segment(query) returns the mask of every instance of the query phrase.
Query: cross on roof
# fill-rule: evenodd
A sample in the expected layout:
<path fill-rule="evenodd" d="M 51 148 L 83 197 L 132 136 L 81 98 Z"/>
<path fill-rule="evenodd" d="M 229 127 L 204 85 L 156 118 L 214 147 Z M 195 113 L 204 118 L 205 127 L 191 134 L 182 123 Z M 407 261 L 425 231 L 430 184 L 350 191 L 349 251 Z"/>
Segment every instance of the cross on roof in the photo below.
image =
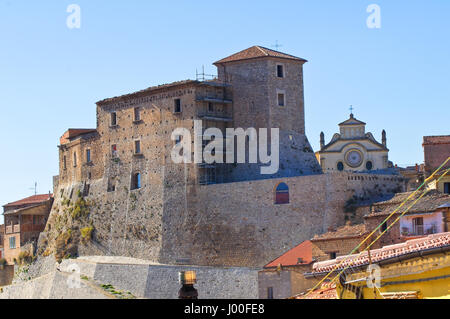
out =
<path fill-rule="evenodd" d="M 353 111 L 354 109 L 352 105 L 351 104 L 349 109 L 351 113 L 352 115 L 353 113 Z"/>
<path fill-rule="evenodd" d="M 274 47 L 277 51 L 278 49 L 278 48 L 282 47 L 282 45 L 278 43 L 278 40 L 276 40 L 276 43 L 273 45 L 271 46 Z"/>

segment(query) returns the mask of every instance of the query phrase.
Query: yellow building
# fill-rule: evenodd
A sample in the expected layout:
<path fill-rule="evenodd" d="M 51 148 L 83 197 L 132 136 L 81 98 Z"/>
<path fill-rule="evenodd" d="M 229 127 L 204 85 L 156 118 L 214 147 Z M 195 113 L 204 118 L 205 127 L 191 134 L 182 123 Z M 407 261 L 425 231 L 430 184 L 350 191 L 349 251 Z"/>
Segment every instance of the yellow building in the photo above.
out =
<path fill-rule="evenodd" d="M 342 171 L 369 171 L 386 169 L 389 167 L 388 154 L 389 151 L 386 145 L 386 133 L 383 129 L 382 136 L 382 143 L 379 143 L 370 132 L 365 132 L 365 123 L 357 119 L 350 113 L 350 118 L 339 124 L 340 129 L 340 133 L 334 134 L 330 142 L 325 145 L 325 137 L 322 131 L 320 138 L 320 151 L 316 153 L 316 157 L 321 165 L 323 172 Z"/>
<path fill-rule="evenodd" d="M 435 299 L 439 298 L 450 299 L 450 233 L 446 232 L 408 241 L 404 243 L 388 246 L 370 252 L 370 257 L 367 251 L 361 254 L 344 256 L 335 259 L 314 264 L 312 273 L 306 275 L 318 278 L 325 275 L 333 270 L 332 279 L 347 266 L 349 267 L 340 275 L 336 290 L 339 299 Z M 340 264 L 342 260 L 346 261 Z"/>

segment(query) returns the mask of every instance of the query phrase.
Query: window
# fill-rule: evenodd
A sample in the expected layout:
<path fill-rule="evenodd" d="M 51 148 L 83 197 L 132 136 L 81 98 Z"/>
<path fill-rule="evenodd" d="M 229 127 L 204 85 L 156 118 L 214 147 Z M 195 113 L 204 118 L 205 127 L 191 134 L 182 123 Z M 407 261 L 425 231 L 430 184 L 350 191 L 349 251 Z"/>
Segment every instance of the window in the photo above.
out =
<path fill-rule="evenodd" d="M 383 232 L 387 230 L 387 224 L 385 221 L 381 226 L 381 231 Z"/>
<path fill-rule="evenodd" d="M 116 112 L 112 112 L 111 115 L 111 126 L 116 126 L 117 124 L 117 116 Z"/>
<path fill-rule="evenodd" d="M 139 173 L 135 173 L 133 176 L 132 185 L 131 189 L 133 190 L 138 189 L 142 188 L 141 187 L 141 174 Z"/>
<path fill-rule="evenodd" d="M 74 152 L 73 157 L 73 166 L 76 167 L 77 165 L 77 156 L 76 152 Z"/>
<path fill-rule="evenodd" d="M 274 298 L 273 295 L 273 287 L 268 287 L 267 290 L 267 297 L 268 299 L 272 299 Z"/>
<path fill-rule="evenodd" d="M 278 93 L 278 106 L 285 106 L 285 94 L 283 93 Z"/>
<path fill-rule="evenodd" d="M 367 161 L 366 165 L 366 169 L 368 170 L 372 170 L 373 167 L 373 163 L 371 161 Z"/>
<path fill-rule="evenodd" d="M 141 119 L 140 112 L 140 108 L 134 108 L 134 120 L 135 122 L 139 122 Z"/>
<path fill-rule="evenodd" d="M 63 156 L 63 169 L 66 170 L 67 168 L 67 160 L 66 156 Z"/>
<path fill-rule="evenodd" d="M 209 102 L 208 105 L 208 111 L 210 112 L 214 112 L 214 106 L 212 102 Z"/>
<path fill-rule="evenodd" d="M 330 259 L 336 259 L 337 255 L 337 253 L 335 252 L 330 252 L 329 255 Z"/>
<path fill-rule="evenodd" d="M 339 171 L 343 171 L 344 170 L 344 166 L 343 162 L 338 162 L 337 164 L 337 168 Z"/>
<path fill-rule="evenodd" d="M 140 154 L 141 152 L 141 148 L 140 141 L 135 141 L 135 154 Z"/>
<path fill-rule="evenodd" d="M 284 183 L 280 183 L 277 187 L 276 189 L 275 200 L 275 204 L 288 204 L 289 202 L 289 189 L 288 185 Z"/>
<path fill-rule="evenodd" d="M 118 156 L 117 147 L 118 146 L 114 144 L 114 145 L 111 146 L 111 154 L 113 158 L 117 158 Z"/>
<path fill-rule="evenodd" d="M 181 111 L 181 99 L 175 99 L 174 102 L 174 113 L 180 113 Z"/>
<path fill-rule="evenodd" d="M 115 180 L 113 178 L 109 178 L 111 179 L 108 179 L 108 185 L 107 192 L 115 192 Z"/>
<path fill-rule="evenodd" d="M 446 194 L 450 194 L 450 183 L 444 183 L 444 193 Z"/>
<path fill-rule="evenodd" d="M 284 76 L 284 70 L 283 65 L 277 65 L 277 75 L 279 78 L 283 78 Z"/>
<path fill-rule="evenodd" d="M 413 230 L 414 234 L 419 236 L 424 235 L 424 224 L 423 217 L 416 217 L 418 218 L 413 218 Z"/>
<path fill-rule="evenodd" d="M 86 161 L 87 163 L 91 163 L 91 151 L 92 150 L 88 149 L 86 151 Z"/>
<path fill-rule="evenodd" d="M 10 237 L 9 240 L 9 248 L 11 249 L 15 249 L 16 247 L 16 238 L 14 237 Z"/>
<path fill-rule="evenodd" d="M 176 136 L 175 143 L 177 145 L 181 143 L 181 139 L 182 139 L 181 135 L 177 135 L 179 136 Z"/>

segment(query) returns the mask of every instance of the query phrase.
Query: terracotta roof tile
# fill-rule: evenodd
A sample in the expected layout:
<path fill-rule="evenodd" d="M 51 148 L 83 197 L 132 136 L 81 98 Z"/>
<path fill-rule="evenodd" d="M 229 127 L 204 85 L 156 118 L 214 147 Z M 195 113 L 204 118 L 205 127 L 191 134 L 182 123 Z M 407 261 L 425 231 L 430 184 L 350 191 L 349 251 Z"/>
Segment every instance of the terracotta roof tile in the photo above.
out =
<path fill-rule="evenodd" d="M 402 243 L 383 247 L 379 249 L 373 250 L 370 253 L 372 262 L 375 263 L 392 258 L 416 252 L 423 251 L 433 248 L 444 247 L 450 246 L 450 232 L 442 233 L 430 235 L 426 237 L 415 239 Z M 346 267 L 354 267 L 369 264 L 368 252 L 366 251 L 359 254 L 343 256 L 341 256 L 333 260 L 318 262 L 313 265 L 313 273 L 323 273 L 335 270 L 340 270 Z"/>
<path fill-rule="evenodd" d="M 367 233 L 366 229 L 365 224 L 359 224 L 357 225 L 347 225 L 340 227 L 334 231 L 331 231 L 320 235 L 316 235 L 312 240 L 313 242 L 316 241 L 322 240 L 337 239 L 344 238 L 359 237 Z"/>
<path fill-rule="evenodd" d="M 14 206 L 19 206 L 30 205 L 39 204 L 48 200 L 50 195 L 50 197 L 54 197 L 53 196 L 52 194 L 44 194 L 42 195 L 35 195 L 22 199 L 21 200 L 9 203 L 3 206 L 4 207 L 6 208 Z"/>
<path fill-rule="evenodd" d="M 336 286 L 335 284 L 331 285 L 327 284 L 323 284 L 321 288 L 313 291 L 308 294 L 305 293 L 294 297 L 294 299 L 337 299 L 337 295 Z"/>
<path fill-rule="evenodd" d="M 450 195 L 442 193 L 437 190 L 431 190 L 426 194 L 416 203 L 410 208 L 406 214 L 419 213 L 430 212 L 434 211 L 446 203 L 450 202 Z M 391 214 L 393 211 L 397 209 L 399 205 L 409 197 L 413 192 L 397 193 L 392 199 L 374 204 L 372 208 L 372 212 L 365 217 L 383 216 Z M 404 206 L 397 211 L 396 214 L 400 214 L 410 206 L 411 206 L 418 197 L 423 193 L 417 192 L 411 199 L 406 202 Z"/>
<path fill-rule="evenodd" d="M 304 62 L 308 62 L 301 58 L 293 56 L 288 54 L 273 50 L 260 46 L 254 46 L 234 54 L 218 61 L 213 64 L 219 64 L 231 62 L 251 59 L 267 57 L 272 57 L 286 59 L 295 60 Z"/>
<path fill-rule="evenodd" d="M 313 261 L 312 256 L 312 244 L 309 240 L 301 243 L 301 244 L 290 250 L 276 259 L 263 267 L 266 268 L 271 268 L 276 267 L 281 264 L 282 266 L 286 266 L 305 265 L 309 264 Z M 298 263 L 300 257 L 303 262 Z"/>

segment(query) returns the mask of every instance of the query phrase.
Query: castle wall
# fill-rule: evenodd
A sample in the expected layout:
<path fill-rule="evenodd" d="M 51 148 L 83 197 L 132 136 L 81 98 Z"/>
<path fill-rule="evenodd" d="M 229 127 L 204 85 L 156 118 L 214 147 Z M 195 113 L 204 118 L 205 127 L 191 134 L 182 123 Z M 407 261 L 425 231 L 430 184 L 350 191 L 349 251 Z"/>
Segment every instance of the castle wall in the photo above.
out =
<path fill-rule="evenodd" d="M 260 267 L 302 242 L 326 231 L 331 226 L 342 226 L 345 222 L 344 206 L 353 195 L 360 199 L 385 193 L 394 193 L 403 183 L 400 178 L 362 174 L 340 173 L 202 186 L 198 185 L 163 184 L 164 165 L 158 174 L 151 174 L 143 182 L 142 189 L 131 191 L 122 185 L 128 185 L 129 177 L 125 174 L 119 175 L 119 182 L 115 192 L 105 192 L 107 185 L 107 177 L 91 183 L 88 201 L 92 202 L 90 216 L 94 229 L 92 242 L 79 247 L 79 255 L 114 255 L 135 257 L 170 264 L 188 264 L 212 266 L 239 266 Z M 62 201 L 72 193 L 72 200 L 76 199 L 77 190 L 83 188 L 83 183 L 61 186 L 56 195 L 45 236 L 51 238 L 58 234 L 56 224 L 57 216 L 62 214 L 63 208 Z M 274 205 L 274 190 L 279 182 L 285 182 L 290 188 L 290 203 L 285 205 Z M 118 163 L 117 171 L 130 172 L 130 165 Z"/>
<path fill-rule="evenodd" d="M 325 233 L 330 226 L 342 226 L 345 222 L 344 206 L 350 198 L 363 199 L 403 190 L 402 178 L 394 177 L 386 177 L 364 174 L 338 173 L 320 175 L 203 186 L 193 186 L 186 189 L 187 206 L 181 205 L 185 197 L 165 202 L 163 223 L 165 231 L 163 236 L 161 262 L 171 263 L 183 260 L 188 263 L 202 265 L 231 265 L 262 266 L 303 241 L 311 238 L 316 234 Z M 290 190 L 290 203 L 286 205 L 274 205 L 274 190 L 280 182 L 286 183 Z"/>

